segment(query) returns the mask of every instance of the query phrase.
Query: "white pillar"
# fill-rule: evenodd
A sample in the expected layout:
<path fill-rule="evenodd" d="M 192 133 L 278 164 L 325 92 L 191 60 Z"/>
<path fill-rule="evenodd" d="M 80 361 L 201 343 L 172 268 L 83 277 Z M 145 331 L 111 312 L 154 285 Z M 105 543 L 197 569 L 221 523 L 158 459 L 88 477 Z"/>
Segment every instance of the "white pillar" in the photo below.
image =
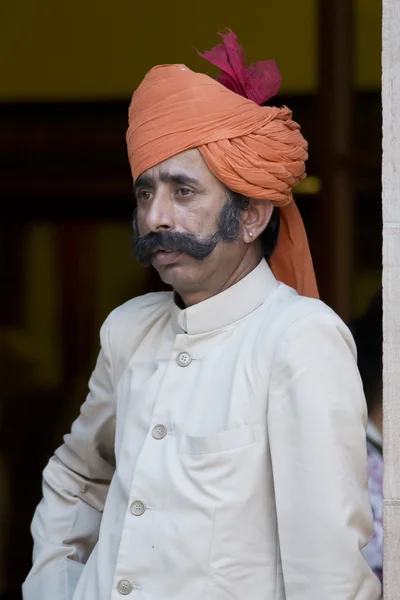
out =
<path fill-rule="evenodd" d="M 400 596 L 400 0 L 383 0 L 383 60 L 382 73 L 383 131 L 383 163 L 382 167 L 383 195 L 383 394 L 384 418 L 384 588 L 384 600 L 398 600 Z"/>

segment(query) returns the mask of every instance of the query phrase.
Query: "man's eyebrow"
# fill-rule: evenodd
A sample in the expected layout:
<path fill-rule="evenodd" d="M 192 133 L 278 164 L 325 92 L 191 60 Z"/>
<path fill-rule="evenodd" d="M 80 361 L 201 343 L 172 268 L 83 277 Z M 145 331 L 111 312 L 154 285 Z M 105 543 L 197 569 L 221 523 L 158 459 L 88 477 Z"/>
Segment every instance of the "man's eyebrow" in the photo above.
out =
<path fill-rule="evenodd" d="M 159 179 L 162 183 L 180 185 L 184 185 L 197 187 L 202 187 L 201 182 L 197 179 L 183 173 L 176 173 L 160 172 Z M 143 174 L 138 177 L 135 181 L 133 186 L 134 192 L 139 188 L 143 187 L 147 187 L 154 188 L 156 184 L 155 178 L 151 176 Z"/>
<path fill-rule="evenodd" d="M 140 187 L 152 187 L 154 184 L 154 179 L 151 177 L 147 175 L 141 175 L 135 180 L 134 185 L 134 189 Z"/>
<path fill-rule="evenodd" d="M 199 186 L 201 185 L 199 180 L 193 177 L 191 177 L 183 173 L 174 173 L 162 172 L 160 175 L 160 180 L 164 183 L 171 183 L 185 185 Z"/>

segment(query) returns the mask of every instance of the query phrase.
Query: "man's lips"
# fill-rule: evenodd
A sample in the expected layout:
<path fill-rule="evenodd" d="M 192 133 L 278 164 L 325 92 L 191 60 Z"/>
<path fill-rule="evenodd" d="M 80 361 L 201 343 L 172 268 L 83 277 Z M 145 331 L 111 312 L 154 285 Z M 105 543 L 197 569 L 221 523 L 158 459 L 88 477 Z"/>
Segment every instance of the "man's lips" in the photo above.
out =
<path fill-rule="evenodd" d="M 182 253 L 181 251 L 171 251 L 157 250 L 154 255 L 154 258 L 157 263 L 164 265 L 172 264 Z"/>

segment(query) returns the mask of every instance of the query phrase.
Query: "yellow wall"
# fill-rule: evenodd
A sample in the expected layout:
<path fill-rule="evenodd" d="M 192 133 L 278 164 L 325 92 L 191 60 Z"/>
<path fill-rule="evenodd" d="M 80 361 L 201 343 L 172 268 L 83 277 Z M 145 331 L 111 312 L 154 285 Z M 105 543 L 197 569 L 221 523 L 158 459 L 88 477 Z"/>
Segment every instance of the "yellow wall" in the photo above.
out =
<path fill-rule="evenodd" d="M 382 14 L 382 4 L 381 0 L 355 0 L 356 15 L 355 64 L 357 85 L 361 88 L 372 89 L 379 89 L 381 85 L 381 36 Z"/>
<path fill-rule="evenodd" d="M 29 99 L 128 97 L 146 71 L 156 63 L 184 62 L 194 69 L 207 69 L 207 64 L 196 56 L 194 48 L 202 50 L 209 49 L 217 42 L 217 32 L 229 26 L 237 33 L 246 50 L 249 61 L 275 57 L 283 74 L 283 91 L 307 92 L 316 88 L 317 80 L 317 0 L 203 0 L 196 2 L 177 0 L 151 2 L 90 0 L 20 0 L 0 2 L 0 99 L 24 98 Z M 357 84 L 362 87 L 377 88 L 380 82 L 380 24 L 381 2 L 377 0 L 356 0 L 357 24 L 356 46 Z"/>

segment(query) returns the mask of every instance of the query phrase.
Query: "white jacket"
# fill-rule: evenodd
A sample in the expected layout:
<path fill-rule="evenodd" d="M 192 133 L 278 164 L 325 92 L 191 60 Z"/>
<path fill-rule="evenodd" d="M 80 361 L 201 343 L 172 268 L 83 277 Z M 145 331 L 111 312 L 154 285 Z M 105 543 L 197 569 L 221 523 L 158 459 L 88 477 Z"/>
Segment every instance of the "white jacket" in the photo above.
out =
<path fill-rule="evenodd" d="M 44 497 L 36 512 L 32 527 L 35 544 L 33 568 L 23 587 L 24 600 L 119 600 L 125 595 L 138 600 L 377 600 L 381 587 L 360 553 L 373 529 L 367 486 L 365 427 L 366 407 L 355 359 L 355 347 L 347 327 L 322 302 L 300 297 L 291 289 L 276 282 L 265 260 L 246 278 L 219 295 L 182 311 L 169 293 L 152 294 L 132 300 L 112 313 L 101 330 L 102 349 L 90 383 L 90 392 L 71 431 L 44 471 Z"/>

